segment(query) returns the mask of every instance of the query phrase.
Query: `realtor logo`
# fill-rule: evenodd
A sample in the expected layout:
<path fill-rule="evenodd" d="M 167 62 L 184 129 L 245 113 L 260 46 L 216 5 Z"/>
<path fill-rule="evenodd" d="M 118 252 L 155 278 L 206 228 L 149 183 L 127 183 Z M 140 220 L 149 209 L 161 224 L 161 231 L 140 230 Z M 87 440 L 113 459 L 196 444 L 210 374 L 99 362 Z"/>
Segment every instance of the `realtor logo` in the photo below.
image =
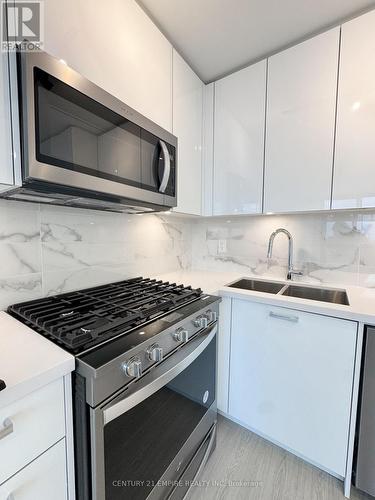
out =
<path fill-rule="evenodd" d="M 39 49 L 43 46 L 44 4 L 40 1 L 33 1 L 29 0 L 17 1 L 3 0 L 1 8 L 2 20 L 1 18 L 2 32 L 2 51 L 14 50 L 16 46 L 25 51 L 34 51 Z"/>

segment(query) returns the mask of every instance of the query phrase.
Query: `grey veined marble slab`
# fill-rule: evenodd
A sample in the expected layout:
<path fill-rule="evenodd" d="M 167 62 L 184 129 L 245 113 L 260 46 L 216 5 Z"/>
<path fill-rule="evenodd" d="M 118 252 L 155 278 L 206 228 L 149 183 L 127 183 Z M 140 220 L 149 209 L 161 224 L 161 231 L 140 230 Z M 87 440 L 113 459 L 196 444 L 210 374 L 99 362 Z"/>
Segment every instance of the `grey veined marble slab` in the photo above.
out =
<path fill-rule="evenodd" d="M 285 227 L 293 234 L 295 245 L 295 266 L 304 271 L 304 280 L 317 283 L 333 282 L 344 285 L 359 285 L 375 287 L 375 211 L 351 212 L 259 217 L 249 216 L 210 218 L 192 218 L 166 214 L 128 215 L 0 200 L 0 302 L 2 309 L 13 302 L 95 285 L 139 275 L 152 276 L 178 271 L 197 269 L 237 273 L 263 277 L 282 278 L 286 275 L 287 255 L 287 241 L 281 236 L 275 240 L 273 259 L 269 263 L 266 258 L 268 237 L 277 227 Z"/>
<path fill-rule="evenodd" d="M 294 266 L 304 272 L 304 280 L 317 283 L 334 282 L 348 285 L 375 286 L 375 212 L 335 212 L 298 215 L 202 219 L 196 222 L 193 233 L 192 266 L 196 269 L 249 273 L 264 277 L 281 278 L 285 276 L 287 265 L 287 240 L 281 234 L 275 241 L 272 261 L 268 262 L 266 256 L 269 236 L 277 228 L 284 227 L 292 233 L 294 240 Z"/>

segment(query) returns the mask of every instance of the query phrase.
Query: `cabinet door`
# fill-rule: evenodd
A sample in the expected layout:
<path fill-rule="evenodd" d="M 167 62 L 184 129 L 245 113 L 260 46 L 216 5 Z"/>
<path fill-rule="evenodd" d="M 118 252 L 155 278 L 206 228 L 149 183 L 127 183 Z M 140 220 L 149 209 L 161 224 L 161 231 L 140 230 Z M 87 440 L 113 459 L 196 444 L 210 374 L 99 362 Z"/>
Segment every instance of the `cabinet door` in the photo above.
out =
<path fill-rule="evenodd" d="M 202 173 L 202 216 L 213 216 L 213 167 L 214 145 L 214 83 L 205 85 L 203 91 L 203 128 Z"/>
<path fill-rule="evenodd" d="M 262 61 L 220 80 L 215 83 L 214 154 L 214 176 L 213 215 L 262 213 L 263 164 L 264 146 L 265 97 L 266 93 L 266 61 Z"/>
<path fill-rule="evenodd" d="M 312 462 L 343 477 L 345 476 L 357 327 L 357 323 L 278 307 L 272 307 L 243 300 L 233 300 L 231 344 L 229 413 L 247 426 Z"/>
<path fill-rule="evenodd" d="M 178 184 L 177 195 L 177 206 L 176 211 L 196 215 L 201 215 L 202 195 L 202 122 L 203 100 L 203 83 L 177 52 L 173 49 L 173 134 L 178 137 L 178 147 L 177 180 Z"/>
<path fill-rule="evenodd" d="M 45 15 L 45 50 L 56 57 L 63 59 L 74 69 L 127 104 L 168 130 L 172 129 L 172 46 L 134 0 L 110 0 L 106 2 L 95 0 L 88 2 L 84 0 L 49 0 L 44 3 Z"/>
<path fill-rule="evenodd" d="M 10 499 L 19 500 L 67 500 L 67 494 L 66 458 L 65 443 L 65 438 L 58 442 L 58 443 L 41 455 L 11 478 L 0 486 L 0 498 L 6 500 Z"/>
<path fill-rule="evenodd" d="M 287 212 L 330 209 L 331 192 L 337 78 L 339 39 L 340 29 L 336 28 L 273 56 L 269 59 L 266 137 L 264 211 L 269 212 Z"/>
<path fill-rule="evenodd" d="M 373 63 L 375 51 L 375 10 L 343 25 L 340 56 L 340 65 L 338 95 L 337 128 L 332 208 L 350 208 L 375 207 L 375 142 L 374 138 L 375 120 L 375 67 Z"/>

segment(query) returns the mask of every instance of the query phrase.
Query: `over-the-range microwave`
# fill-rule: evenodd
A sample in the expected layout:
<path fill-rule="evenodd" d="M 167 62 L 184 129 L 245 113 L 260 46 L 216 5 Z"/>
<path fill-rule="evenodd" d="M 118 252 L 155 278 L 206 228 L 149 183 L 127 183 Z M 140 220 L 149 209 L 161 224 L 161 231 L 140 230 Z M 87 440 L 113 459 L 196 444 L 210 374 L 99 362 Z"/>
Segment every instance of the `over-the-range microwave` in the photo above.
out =
<path fill-rule="evenodd" d="M 133 213 L 166 210 L 177 205 L 176 189 L 177 185 L 177 138 L 118 99 L 85 78 L 71 68 L 63 61 L 41 52 L 19 52 L 10 56 L 11 83 L 17 81 L 11 93 L 14 147 L 19 143 L 20 161 L 14 161 L 15 186 L 0 195 L 6 198 Z"/>

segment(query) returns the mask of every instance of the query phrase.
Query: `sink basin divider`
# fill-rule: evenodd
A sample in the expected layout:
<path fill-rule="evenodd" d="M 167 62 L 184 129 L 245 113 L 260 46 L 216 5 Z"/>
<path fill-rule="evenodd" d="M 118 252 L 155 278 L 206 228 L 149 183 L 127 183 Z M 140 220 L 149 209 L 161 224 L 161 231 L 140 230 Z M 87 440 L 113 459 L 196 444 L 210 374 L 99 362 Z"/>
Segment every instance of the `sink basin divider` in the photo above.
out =
<path fill-rule="evenodd" d="M 289 287 L 290 286 L 289 283 L 286 283 L 284 287 L 278 292 L 277 293 L 276 295 L 282 295 Z"/>

